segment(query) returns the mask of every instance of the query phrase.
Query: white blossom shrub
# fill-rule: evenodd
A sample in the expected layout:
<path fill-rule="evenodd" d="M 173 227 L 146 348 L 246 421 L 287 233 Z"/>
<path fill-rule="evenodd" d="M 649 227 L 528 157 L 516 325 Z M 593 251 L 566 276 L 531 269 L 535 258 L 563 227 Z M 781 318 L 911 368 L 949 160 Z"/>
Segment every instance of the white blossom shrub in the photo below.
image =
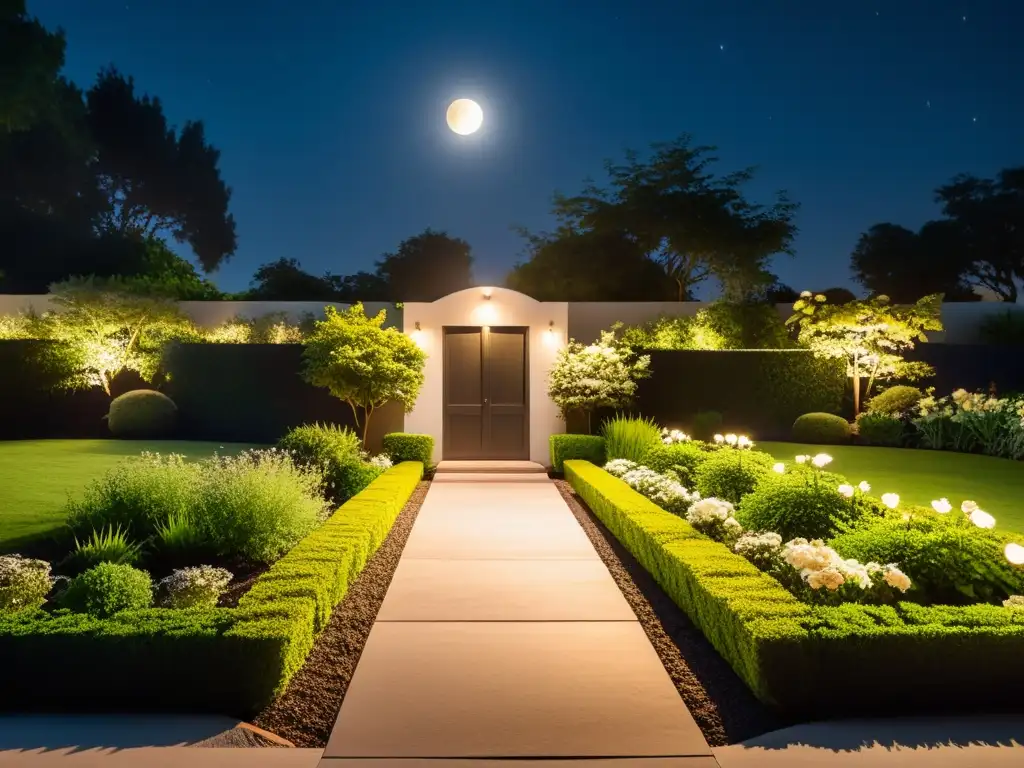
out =
<path fill-rule="evenodd" d="M 801 580 L 811 591 L 812 598 L 820 598 L 828 602 L 892 602 L 900 594 L 907 592 L 913 586 L 908 576 L 895 564 L 882 565 L 872 562 L 863 564 L 853 559 L 843 559 L 838 552 L 821 541 L 798 538 L 786 543 L 781 552 L 782 560 L 798 573 Z"/>
<path fill-rule="evenodd" d="M 214 608 L 233 577 L 232 573 L 221 567 L 205 566 L 191 567 L 176 570 L 158 583 L 159 602 L 164 607 L 181 609 L 199 607 Z"/>
<path fill-rule="evenodd" d="M 379 454 L 369 459 L 369 464 L 382 470 L 386 470 L 393 467 L 393 461 L 387 454 Z"/>
<path fill-rule="evenodd" d="M 782 538 L 779 534 L 772 532 L 745 532 L 736 541 L 733 548 L 736 553 L 744 557 L 762 571 L 769 572 L 778 566 L 781 558 L 782 544 Z"/>
<path fill-rule="evenodd" d="M 686 514 L 686 519 L 695 529 L 716 541 L 729 543 L 739 537 L 742 532 L 742 525 L 734 518 L 735 509 L 730 502 L 712 497 L 698 500 L 690 505 Z"/>
<path fill-rule="evenodd" d="M 660 474 L 646 467 L 640 466 L 625 473 L 621 478 L 636 491 L 667 511 L 680 516 L 684 515 L 690 504 L 699 498 L 698 494 L 691 493 L 676 480 L 669 476 Z"/>
<path fill-rule="evenodd" d="M 49 563 L 42 560 L 27 558 L 18 555 L 0 556 L 0 612 L 12 612 L 30 608 L 36 608 L 42 605 L 53 584 Z"/>
<path fill-rule="evenodd" d="M 1003 606 L 1007 608 L 1020 610 L 1024 610 L 1024 596 L 1020 595 L 1011 595 L 1010 597 L 1003 601 Z"/>
<path fill-rule="evenodd" d="M 622 478 L 627 473 L 638 468 L 640 465 L 635 462 L 625 459 L 615 459 L 605 463 L 604 470 L 610 474 L 618 478 Z"/>

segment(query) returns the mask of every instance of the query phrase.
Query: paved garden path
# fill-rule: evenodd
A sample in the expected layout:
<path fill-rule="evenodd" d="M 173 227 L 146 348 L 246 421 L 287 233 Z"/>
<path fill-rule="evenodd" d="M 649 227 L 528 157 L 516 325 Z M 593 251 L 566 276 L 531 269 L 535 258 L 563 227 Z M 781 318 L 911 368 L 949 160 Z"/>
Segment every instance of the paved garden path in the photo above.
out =
<path fill-rule="evenodd" d="M 552 482 L 543 474 L 438 474 L 429 490 L 358 665 L 322 761 L 324 768 L 413 763 L 415 758 L 448 758 L 493 761 L 522 758 L 574 759 L 572 764 L 583 767 L 593 758 L 656 758 L 638 761 L 651 767 L 669 763 L 690 768 L 717 768 L 713 755 L 632 611 Z M 620 761 L 603 759 L 600 764 L 613 768 Z"/>

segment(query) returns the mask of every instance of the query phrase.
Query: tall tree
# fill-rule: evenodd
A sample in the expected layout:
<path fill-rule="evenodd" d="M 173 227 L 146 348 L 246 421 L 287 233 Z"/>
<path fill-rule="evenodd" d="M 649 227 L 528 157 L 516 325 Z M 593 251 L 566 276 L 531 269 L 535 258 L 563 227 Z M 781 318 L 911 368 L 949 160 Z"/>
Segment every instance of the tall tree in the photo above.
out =
<path fill-rule="evenodd" d="M 1007 302 L 1016 302 L 1018 295 L 1018 282 L 1024 280 L 1024 166 L 1002 169 L 994 179 L 982 179 L 966 174 L 960 175 L 936 191 L 936 199 L 943 207 L 943 214 L 958 226 L 971 266 L 967 273 L 970 281 L 990 289 Z"/>
<path fill-rule="evenodd" d="M 143 239 L 162 231 L 169 232 L 180 242 L 189 244 L 205 271 L 213 271 L 234 253 L 237 243 L 234 218 L 227 210 L 231 192 L 220 177 L 219 152 L 207 143 L 202 122 L 187 122 L 179 133 L 169 127 L 159 98 L 136 94 L 133 80 L 110 67 L 102 71 L 87 95 L 89 131 L 97 149 L 94 169 L 107 203 L 98 224 L 102 231 Z"/>
<path fill-rule="evenodd" d="M 296 259 L 282 258 L 276 261 L 262 265 L 256 270 L 248 291 L 243 294 L 246 299 L 270 301 L 333 301 L 339 299 L 331 276 L 319 277 L 304 271 Z"/>
<path fill-rule="evenodd" d="M 330 284 L 337 297 L 337 301 L 345 302 L 370 301 L 384 302 L 393 300 L 388 282 L 380 274 L 361 271 L 351 275 L 341 276 L 328 274 L 325 278 Z"/>
<path fill-rule="evenodd" d="M 977 298 L 963 277 L 970 271 L 971 265 L 960 227 L 954 221 L 940 220 L 926 223 L 919 232 L 891 223 L 876 224 L 860 237 L 851 256 L 851 272 L 857 281 L 874 295 L 886 295 L 898 303 L 911 303 L 925 295 L 943 294 L 947 300 L 963 301 Z"/>
<path fill-rule="evenodd" d="M 24 0 L 0 0 L 0 129 L 9 132 L 27 129 L 44 117 L 49 112 L 59 85 L 59 73 L 64 64 L 65 40 L 62 31 L 50 32 L 35 19 L 28 16 Z"/>
<path fill-rule="evenodd" d="M 676 298 L 681 301 L 691 297 L 694 289 L 709 278 L 717 278 L 729 295 L 745 295 L 775 279 L 767 269 L 772 255 L 791 252 L 791 243 L 796 230 L 792 220 L 797 206 L 780 191 L 771 207 L 752 203 L 744 195 L 741 188 L 754 177 L 752 168 L 717 177 L 707 170 L 717 159 L 711 155 L 715 147 L 692 145 L 689 135 L 670 143 L 653 145 L 651 158 L 642 161 L 636 152 L 627 152 L 625 164 L 605 163 L 610 185 L 605 189 L 590 183 L 579 196 L 555 195 L 554 214 L 566 226 L 563 231 L 617 234 L 633 242 L 647 257 L 659 264 L 676 285 Z"/>
<path fill-rule="evenodd" d="M 472 258 L 470 245 L 465 241 L 428 228 L 421 233 L 401 242 L 396 252 L 385 254 L 377 263 L 377 277 L 386 282 L 391 300 L 429 302 L 449 294 L 472 286 Z"/>
<path fill-rule="evenodd" d="M 506 286 L 542 301 L 645 301 L 672 300 L 675 295 L 674 286 L 657 264 L 648 259 L 636 243 L 621 235 L 604 233 L 563 231 L 552 235 L 527 235 L 529 258 L 515 266 L 506 279 Z"/>

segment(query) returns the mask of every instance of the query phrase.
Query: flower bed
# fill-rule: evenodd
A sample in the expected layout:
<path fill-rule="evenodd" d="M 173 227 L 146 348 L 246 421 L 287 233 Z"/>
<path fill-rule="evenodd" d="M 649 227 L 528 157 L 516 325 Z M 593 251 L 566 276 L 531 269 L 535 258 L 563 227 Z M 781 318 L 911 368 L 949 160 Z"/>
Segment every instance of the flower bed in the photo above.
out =
<path fill-rule="evenodd" d="M 297 543 L 258 580 L 235 608 L 153 608 L 120 611 L 107 619 L 79 612 L 28 610 L 0 614 L 0 658 L 17 661 L 0 666 L 0 687 L 5 705 L 22 710 L 36 708 L 136 709 L 210 711 L 247 716 L 264 706 L 282 690 L 308 654 L 315 636 L 385 536 L 422 476 L 423 466 L 418 462 L 405 462 L 387 471 L 341 507 L 325 523 Z"/>
<path fill-rule="evenodd" d="M 599 518 L 689 616 L 759 699 L 793 716 L 815 718 L 930 709 L 1019 706 L 1019 691 L 1024 689 L 1024 667 L 1018 662 L 1024 650 L 1024 611 L 991 604 L 958 605 L 923 605 L 902 601 L 881 605 L 848 602 L 836 605 L 806 602 L 726 544 L 710 540 L 681 518 L 666 511 L 611 474 L 583 460 L 565 461 L 566 478 Z M 713 516 L 708 509 L 700 517 Z"/>

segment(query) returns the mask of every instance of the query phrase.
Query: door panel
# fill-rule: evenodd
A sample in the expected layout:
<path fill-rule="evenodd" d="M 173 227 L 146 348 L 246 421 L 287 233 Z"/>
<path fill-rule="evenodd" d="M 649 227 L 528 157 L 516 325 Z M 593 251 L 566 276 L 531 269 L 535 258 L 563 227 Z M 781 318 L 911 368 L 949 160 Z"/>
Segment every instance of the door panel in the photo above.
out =
<path fill-rule="evenodd" d="M 446 328 L 444 336 L 444 412 L 443 457 L 449 459 L 528 459 L 528 330 L 521 328 L 474 328 Z"/>

